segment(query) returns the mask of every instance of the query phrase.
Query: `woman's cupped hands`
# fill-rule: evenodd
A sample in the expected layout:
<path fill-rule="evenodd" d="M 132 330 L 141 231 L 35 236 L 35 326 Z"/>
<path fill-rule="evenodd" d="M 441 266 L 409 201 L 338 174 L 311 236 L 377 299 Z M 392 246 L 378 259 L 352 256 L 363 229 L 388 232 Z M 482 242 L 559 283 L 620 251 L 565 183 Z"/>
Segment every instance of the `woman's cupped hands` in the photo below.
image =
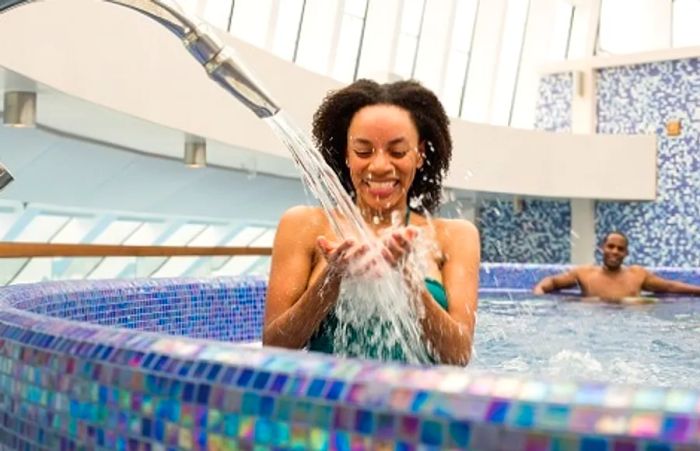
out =
<path fill-rule="evenodd" d="M 368 241 L 351 238 L 336 241 L 332 241 L 321 235 L 317 240 L 317 244 L 327 264 L 332 272 L 352 277 L 381 277 L 388 269 L 401 267 L 412 251 L 415 240 L 420 231 L 415 226 L 407 226 L 389 230 L 374 239 Z"/>

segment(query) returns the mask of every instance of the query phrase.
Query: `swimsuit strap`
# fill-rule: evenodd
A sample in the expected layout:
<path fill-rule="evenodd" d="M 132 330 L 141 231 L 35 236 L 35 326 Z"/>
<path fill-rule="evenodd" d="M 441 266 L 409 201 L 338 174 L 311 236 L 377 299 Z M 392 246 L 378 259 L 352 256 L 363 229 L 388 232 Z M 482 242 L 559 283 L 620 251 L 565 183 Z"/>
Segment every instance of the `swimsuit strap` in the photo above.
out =
<path fill-rule="evenodd" d="M 408 226 L 409 224 L 410 216 L 411 212 L 410 208 L 407 208 L 407 211 L 405 217 L 405 226 Z"/>

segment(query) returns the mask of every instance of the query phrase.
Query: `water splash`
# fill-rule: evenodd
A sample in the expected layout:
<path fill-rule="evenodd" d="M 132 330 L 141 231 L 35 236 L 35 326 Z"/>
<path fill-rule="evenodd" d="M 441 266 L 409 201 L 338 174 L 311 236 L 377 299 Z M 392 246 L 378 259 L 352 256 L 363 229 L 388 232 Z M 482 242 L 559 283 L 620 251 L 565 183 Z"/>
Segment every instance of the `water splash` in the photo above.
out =
<path fill-rule="evenodd" d="M 409 277 L 422 280 L 426 270 L 423 250 L 428 248 L 420 234 L 416 241 L 415 250 L 409 254 L 407 261 L 394 270 L 381 256 L 383 233 L 378 237 L 367 227 L 358 209 L 340 181 L 336 173 L 326 162 L 306 137 L 284 112 L 280 111 L 275 115 L 264 120 L 290 151 L 295 163 L 302 173 L 304 183 L 320 203 L 326 214 L 335 234 L 341 239 L 355 239 L 370 245 L 370 257 L 375 259 L 375 271 L 361 277 L 347 277 L 343 279 L 335 311 L 338 323 L 334 340 L 335 347 L 341 355 L 366 356 L 369 349 L 374 349 L 379 358 L 390 359 L 394 349 L 401 349 L 407 362 L 414 363 L 427 363 L 432 361 L 429 347 L 423 337 L 421 319 L 424 315 L 420 291 L 411 290 L 404 281 L 407 271 Z M 392 226 L 385 233 L 391 233 L 401 222 L 399 218 L 392 218 Z M 363 331 L 364 337 L 358 337 L 357 331 Z"/>

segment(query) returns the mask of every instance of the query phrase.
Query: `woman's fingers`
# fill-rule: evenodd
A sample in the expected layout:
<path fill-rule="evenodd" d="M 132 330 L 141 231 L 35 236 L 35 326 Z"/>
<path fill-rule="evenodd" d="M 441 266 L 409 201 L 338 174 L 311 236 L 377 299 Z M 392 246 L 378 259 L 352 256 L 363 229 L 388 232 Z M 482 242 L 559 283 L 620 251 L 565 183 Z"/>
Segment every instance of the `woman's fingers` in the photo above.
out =
<path fill-rule="evenodd" d="M 410 226 L 393 231 L 382 239 L 378 247 L 365 243 L 357 243 L 351 239 L 340 242 L 333 242 L 322 236 L 317 239 L 317 244 L 328 264 L 338 271 L 345 271 L 354 276 L 360 276 L 376 270 L 379 262 L 383 259 L 392 267 L 397 267 L 411 251 L 412 245 L 418 230 Z"/>
<path fill-rule="evenodd" d="M 393 232 L 389 237 L 384 240 L 384 249 L 381 253 L 390 265 L 395 266 L 410 253 L 413 240 L 418 233 L 411 227 L 407 227 Z"/>

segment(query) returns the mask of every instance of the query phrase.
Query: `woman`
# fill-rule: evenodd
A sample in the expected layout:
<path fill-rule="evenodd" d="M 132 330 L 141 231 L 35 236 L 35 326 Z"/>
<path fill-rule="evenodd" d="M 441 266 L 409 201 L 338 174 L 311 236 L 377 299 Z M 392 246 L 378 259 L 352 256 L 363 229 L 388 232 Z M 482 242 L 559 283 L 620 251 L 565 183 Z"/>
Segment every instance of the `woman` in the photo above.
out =
<path fill-rule="evenodd" d="M 369 228 L 383 238 L 381 256 L 396 268 L 414 252 L 413 240 L 420 234 L 433 242 L 436 251 L 426 254 L 424 260 L 425 283 L 407 282 L 418 295 L 423 308 L 419 326 L 432 361 L 448 364 L 466 365 L 470 358 L 477 303 L 478 275 L 480 256 L 478 231 L 470 222 L 462 220 L 431 219 L 424 213 L 433 214 L 439 206 L 442 179 L 448 168 L 452 149 L 448 119 L 440 102 L 432 92 L 411 80 L 381 85 L 369 80 L 360 80 L 327 96 L 314 116 L 313 131 L 314 138 L 326 161 L 337 173 L 356 204 Z M 341 290 L 341 282 L 357 271 L 357 264 L 371 252 L 368 243 L 337 239 L 322 208 L 301 206 L 289 210 L 281 217 L 273 247 L 272 264 L 267 296 L 263 340 L 265 345 L 340 353 L 328 339 L 335 326 L 334 310 Z M 398 227 L 391 222 L 401 217 L 403 223 Z M 403 353 L 390 358 L 403 361 Z M 380 333 L 369 329 L 358 334 Z M 359 356 L 373 356 L 369 350 Z"/>

